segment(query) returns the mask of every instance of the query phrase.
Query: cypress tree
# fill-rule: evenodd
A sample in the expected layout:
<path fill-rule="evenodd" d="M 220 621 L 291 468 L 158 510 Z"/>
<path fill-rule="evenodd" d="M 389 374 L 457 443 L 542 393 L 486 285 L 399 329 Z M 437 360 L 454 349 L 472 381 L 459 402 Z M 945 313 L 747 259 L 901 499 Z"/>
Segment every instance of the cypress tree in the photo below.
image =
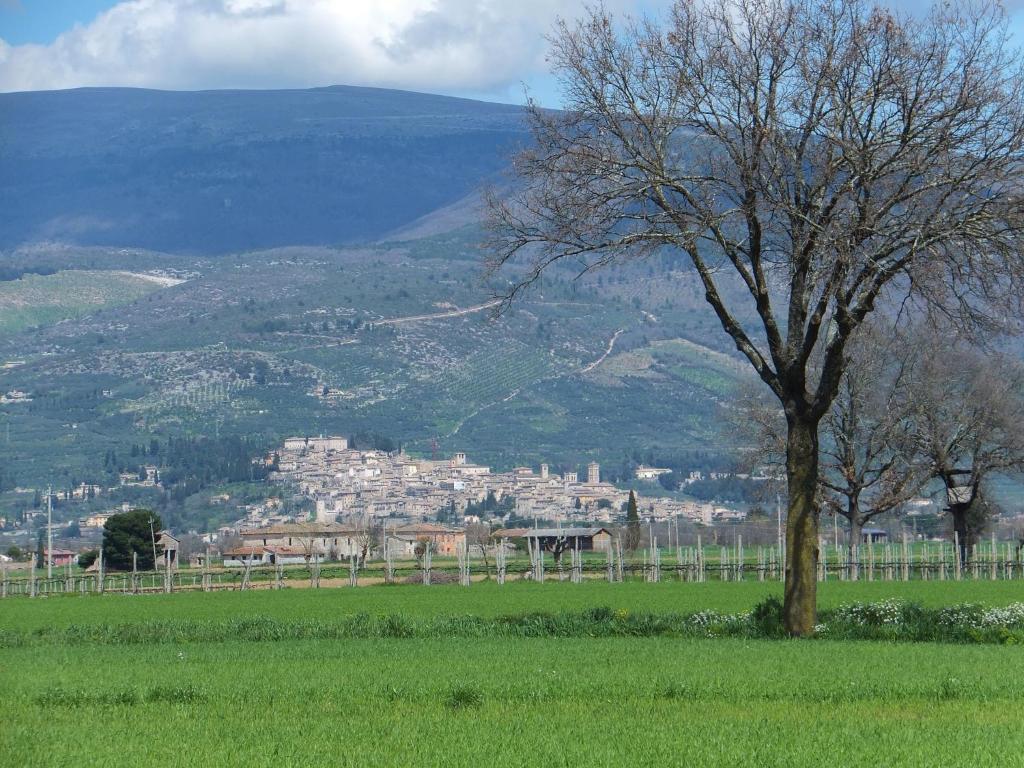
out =
<path fill-rule="evenodd" d="M 635 491 L 631 489 L 627 503 L 626 520 L 626 539 L 627 549 L 631 551 L 635 550 L 638 546 L 640 541 L 640 522 L 637 502 Z"/>

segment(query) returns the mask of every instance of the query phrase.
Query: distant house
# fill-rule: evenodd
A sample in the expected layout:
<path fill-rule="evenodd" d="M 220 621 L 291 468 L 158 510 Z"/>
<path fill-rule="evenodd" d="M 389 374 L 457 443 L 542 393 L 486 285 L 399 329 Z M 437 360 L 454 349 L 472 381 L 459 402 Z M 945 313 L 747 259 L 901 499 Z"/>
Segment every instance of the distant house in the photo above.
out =
<path fill-rule="evenodd" d="M 244 529 L 240 533 L 243 543 L 249 546 L 299 548 L 308 558 L 317 555 L 322 559 L 329 558 L 346 558 L 353 554 L 361 554 L 365 538 L 365 532 L 353 526 L 347 526 L 332 522 L 303 522 L 299 523 L 284 523 L 251 529 Z"/>
<path fill-rule="evenodd" d="M 559 542 L 564 541 L 569 549 L 577 549 L 583 551 L 607 551 L 611 548 L 612 536 L 608 529 L 601 527 L 564 527 L 562 528 L 544 528 L 526 529 L 522 537 L 529 540 L 535 545 L 539 543 L 542 549 L 553 549 Z"/>
<path fill-rule="evenodd" d="M 409 542 L 430 541 L 432 550 L 435 554 L 448 555 L 454 555 L 460 547 L 466 547 L 466 537 L 464 529 L 448 528 L 441 525 L 429 523 L 417 523 L 400 526 L 388 532 L 394 540 Z"/>
<path fill-rule="evenodd" d="M 348 449 L 348 442 L 347 438 L 335 436 L 322 436 L 316 437 L 294 437 L 286 438 L 284 442 L 284 451 L 300 451 L 305 450 L 324 453 L 331 451 L 344 451 Z"/>
<path fill-rule="evenodd" d="M 120 513 L 120 509 L 116 511 L 109 511 L 96 513 L 79 520 L 80 527 L 87 528 L 104 528 L 106 521 L 115 515 Z"/>
<path fill-rule="evenodd" d="M 253 566 L 266 565 L 276 565 L 303 564 L 307 562 L 306 553 L 301 547 L 267 546 L 258 545 L 237 547 L 224 550 L 222 554 L 224 567 L 244 567 L 247 563 Z"/>
<path fill-rule="evenodd" d="M 52 561 L 53 566 L 64 566 L 76 563 L 78 559 L 78 553 L 71 550 L 59 549 L 52 550 L 44 549 L 44 563 Z"/>
<path fill-rule="evenodd" d="M 888 540 L 888 532 L 882 529 L 878 528 L 864 527 L 861 532 L 861 537 L 862 543 L 876 543 Z"/>
<path fill-rule="evenodd" d="M 670 468 L 650 467 L 639 465 L 635 471 L 635 477 L 639 480 L 651 480 L 656 479 L 661 475 L 673 472 Z"/>
<path fill-rule="evenodd" d="M 298 547 L 233 547 L 222 552 L 224 567 L 243 567 L 248 563 L 255 565 L 300 565 L 306 563 L 306 552 Z"/>
<path fill-rule="evenodd" d="M 85 500 L 99 495 L 103 492 L 103 488 L 101 486 L 93 484 L 88 484 L 84 482 L 72 490 L 71 494 L 73 499 L 80 500 Z"/>

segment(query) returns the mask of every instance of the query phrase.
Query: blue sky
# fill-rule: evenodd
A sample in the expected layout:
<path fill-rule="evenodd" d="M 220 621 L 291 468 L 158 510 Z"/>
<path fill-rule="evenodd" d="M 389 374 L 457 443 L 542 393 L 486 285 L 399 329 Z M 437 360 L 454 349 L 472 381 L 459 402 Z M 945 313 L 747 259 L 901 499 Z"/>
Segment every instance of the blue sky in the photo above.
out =
<path fill-rule="evenodd" d="M 266 0 L 0 0 L 0 91 L 53 89 L 89 85 L 117 85 L 179 89 L 224 88 L 308 87 L 341 83 L 403 88 L 502 101 L 521 101 L 524 83 L 541 103 L 556 106 L 559 100 L 556 84 L 546 73 L 543 36 L 557 16 L 577 16 L 586 0 Z M 603 0 L 613 12 L 656 13 L 671 0 Z M 1024 0 L 1007 0 L 1017 40 L 1024 43 Z M 925 0 L 891 0 L 906 7 L 922 7 Z"/>
<path fill-rule="evenodd" d="M 85 24 L 91 21 L 103 11 L 115 5 L 118 0 L 0 0 L 0 37 L 13 46 L 28 43 L 45 44 L 52 43 L 60 33 L 65 32 L 76 24 Z"/>

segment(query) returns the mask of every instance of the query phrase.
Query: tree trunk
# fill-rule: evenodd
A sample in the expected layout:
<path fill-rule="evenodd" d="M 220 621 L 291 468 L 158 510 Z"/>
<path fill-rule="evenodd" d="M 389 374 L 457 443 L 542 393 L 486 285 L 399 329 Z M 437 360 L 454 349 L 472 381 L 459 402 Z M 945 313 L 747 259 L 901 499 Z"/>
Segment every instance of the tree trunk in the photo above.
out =
<path fill-rule="evenodd" d="M 953 520 L 953 527 L 958 539 L 959 549 L 958 555 L 960 559 L 960 563 L 962 568 L 967 566 L 969 557 L 970 546 L 973 542 L 969 540 L 970 532 L 969 534 L 968 516 L 971 504 L 953 504 L 949 507 Z"/>
<path fill-rule="evenodd" d="M 849 526 L 849 554 L 851 573 L 851 578 L 855 580 L 859 578 L 860 555 L 862 539 L 863 522 L 858 511 L 850 510 L 850 515 L 848 516 Z"/>
<path fill-rule="evenodd" d="M 787 452 L 788 517 L 787 522 L 785 589 L 783 617 L 785 629 L 791 636 L 807 636 L 813 633 L 816 622 L 816 600 L 818 545 L 818 511 L 816 500 L 818 477 L 818 435 L 817 424 L 797 417 L 787 417 Z"/>

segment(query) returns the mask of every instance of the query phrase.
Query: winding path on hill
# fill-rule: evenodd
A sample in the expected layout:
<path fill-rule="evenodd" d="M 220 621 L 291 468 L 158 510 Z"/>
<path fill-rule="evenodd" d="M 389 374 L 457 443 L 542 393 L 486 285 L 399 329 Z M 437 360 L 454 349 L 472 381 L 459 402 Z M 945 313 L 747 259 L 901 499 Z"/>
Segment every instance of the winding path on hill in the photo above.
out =
<path fill-rule="evenodd" d="M 373 325 L 394 325 L 407 323 L 449 318 L 467 315 L 497 306 L 503 301 L 500 299 L 495 299 L 488 302 L 463 309 L 448 310 L 437 313 L 422 315 L 401 317 L 382 320 L 371 321 Z"/>
<path fill-rule="evenodd" d="M 579 371 L 584 374 L 590 372 L 598 366 L 612 353 L 615 343 L 618 338 L 624 331 L 624 329 L 617 329 L 611 338 L 604 353 L 596 360 Z"/>

